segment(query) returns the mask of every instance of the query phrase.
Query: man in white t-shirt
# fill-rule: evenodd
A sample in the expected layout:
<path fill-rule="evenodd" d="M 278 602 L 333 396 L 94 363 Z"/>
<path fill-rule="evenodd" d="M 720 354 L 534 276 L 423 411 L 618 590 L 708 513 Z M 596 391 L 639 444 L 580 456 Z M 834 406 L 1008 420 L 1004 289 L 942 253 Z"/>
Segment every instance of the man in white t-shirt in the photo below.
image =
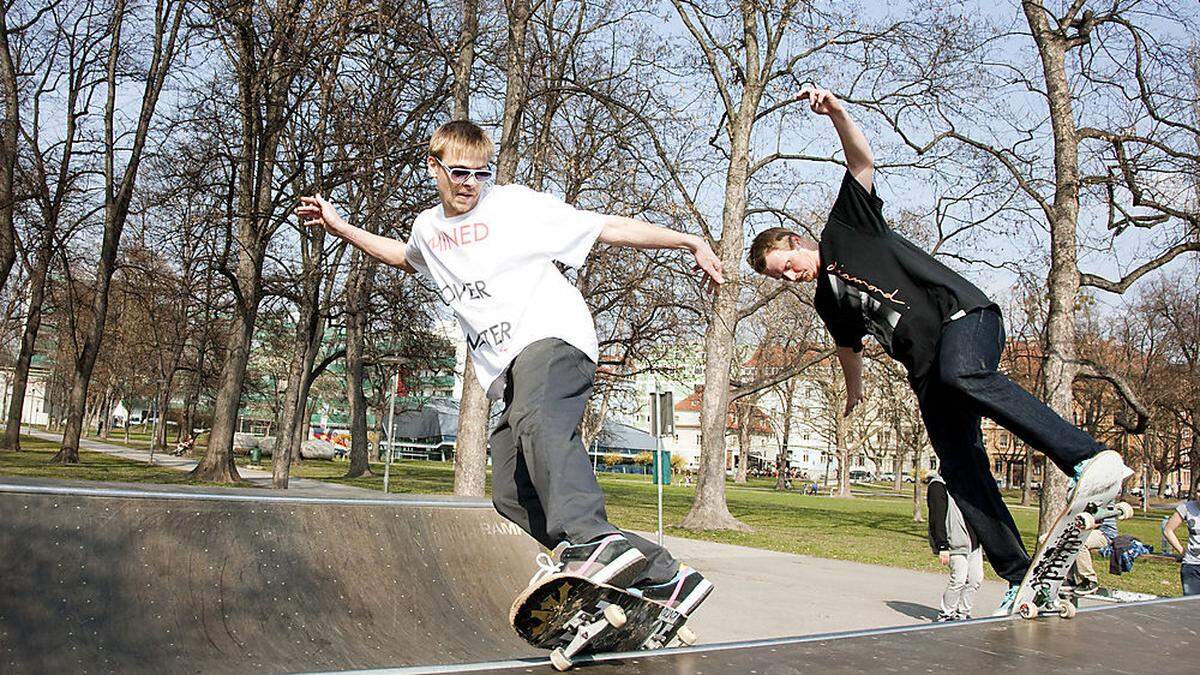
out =
<path fill-rule="evenodd" d="M 407 243 L 367 232 L 347 223 L 322 196 L 302 197 L 296 212 L 311 226 L 320 226 L 383 262 L 426 277 L 457 316 L 472 355 L 477 376 L 491 399 L 503 398 L 505 410 L 490 439 L 493 469 L 493 502 L 499 513 L 518 525 L 556 555 L 542 572 L 565 571 L 584 575 L 596 581 L 635 589 L 650 598 L 687 615 L 707 597 L 713 586 L 697 572 L 677 563 L 666 550 L 638 536 L 621 531 L 607 521 L 602 493 L 578 431 L 593 384 L 599 349 L 592 317 L 580 293 L 560 272 L 554 261 L 579 268 L 595 242 L 639 248 L 690 250 L 711 289 L 723 281 L 720 262 L 705 239 L 623 217 L 578 210 L 554 196 L 517 185 L 491 186 L 494 143 L 480 127 L 468 121 L 455 121 L 442 126 L 432 137 L 426 168 L 436 181 L 441 203 L 418 215 Z"/>
<path fill-rule="evenodd" d="M 1179 503 L 1164 527 L 1164 535 L 1176 553 L 1183 557 L 1180 572 L 1182 591 L 1185 596 L 1200 595 L 1200 499 Z M 1186 522 L 1189 531 L 1189 535 L 1186 549 L 1181 543 L 1175 533 L 1179 525 Z"/>

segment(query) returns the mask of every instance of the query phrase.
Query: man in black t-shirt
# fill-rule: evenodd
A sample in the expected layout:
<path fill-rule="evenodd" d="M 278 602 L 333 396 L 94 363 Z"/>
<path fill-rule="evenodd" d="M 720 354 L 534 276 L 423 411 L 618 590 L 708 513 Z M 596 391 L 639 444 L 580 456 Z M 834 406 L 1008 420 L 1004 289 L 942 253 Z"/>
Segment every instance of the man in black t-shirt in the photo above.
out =
<path fill-rule="evenodd" d="M 1029 558 L 1014 522 L 991 475 L 981 432 L 981 416 L 989 417 L 1050 458 L 1068 475 L 1078 476 L 1085 462 L 1105 448 L 997 370 L 1006 339 L 1000 309 L 981 290 L 893 231 L 882 216 L 882 202 L 873 187 L 873 158 L 868 142 L 835 96 L 825 90 L 804 88 L 797 98 L 809 101 L 813 112 L 830 117 L 841 141 L 848 168 L 819 243 L 784 228 L 772 228 L 758 234 L 750 249 L 749 262 L 757 273 L 793 282 L 817 282 L 814 305 L 835 341 L 847 388 L 846 416 L 864 399 L 861 350 L 864 336 L 872 335 L 889 355 L 905 365 L 933 447 L 940 460 L 942 476 L 998 575 L 1011 582 L 1010 597 L 1028 568 Z"/>

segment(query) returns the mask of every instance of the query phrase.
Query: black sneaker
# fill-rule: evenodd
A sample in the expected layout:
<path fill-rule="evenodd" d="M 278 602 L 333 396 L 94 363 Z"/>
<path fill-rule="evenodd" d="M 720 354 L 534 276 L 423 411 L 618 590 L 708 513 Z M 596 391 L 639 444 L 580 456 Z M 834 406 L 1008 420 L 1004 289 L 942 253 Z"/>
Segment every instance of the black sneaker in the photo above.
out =
<path fill-rule="evenodd" d="M 624 588 L 637 579 L 645 565 L 645 556 L 620 533 L 612 533 L 587 543 L 575 545 L 567 544 L 556 547 L 553 572 L 580 576 L 597 583 L 611 585 Z"/>
<path fill-rule="evenodd" d="M 1075 587 L 1074 594 L 1078 596 L 1084 596 L 1096 593 L 1099 587 L 1097 582 L 1089 580 L 1084 580 Z"/>
<path fill-rule="evenodd" d="M 669 581 L 661 584 L 647 585 L 629 589 L 639 593 L 646 599 L 674 610 L 685 616 L 690 615 L 708 596 L 715 587 L 695 570 L 682 565 L 675 577 Z"/>
<path fill-rule="evenodd" d="M 949 614 L 945 613 L 939 613 L 932 621 L 937 623 L 946 622 L 950 622 L 958 620 L 957 615 L 952 613 Z"/>

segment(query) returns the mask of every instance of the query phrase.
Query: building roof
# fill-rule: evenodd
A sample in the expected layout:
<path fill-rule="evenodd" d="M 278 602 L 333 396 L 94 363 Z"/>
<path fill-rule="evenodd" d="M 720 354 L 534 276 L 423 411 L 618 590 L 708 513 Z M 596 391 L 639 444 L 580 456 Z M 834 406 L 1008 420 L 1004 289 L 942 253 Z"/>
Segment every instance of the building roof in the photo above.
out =
<path fill-rule="evenodd" d="M 675 412 L 697 412 L 701 410 L 704 385 L 696 385 L 694 391 L 676 404 L 674 408 Z M 768 435 L 772 432 L 768 415 L 755 405 L 751 410 L 751 419 L 750 430 L 752 434 Z M 737 431 L 740 427 L 739 417 L 735 403 L 730 403 L 727 412 L 727 431 Z"/>

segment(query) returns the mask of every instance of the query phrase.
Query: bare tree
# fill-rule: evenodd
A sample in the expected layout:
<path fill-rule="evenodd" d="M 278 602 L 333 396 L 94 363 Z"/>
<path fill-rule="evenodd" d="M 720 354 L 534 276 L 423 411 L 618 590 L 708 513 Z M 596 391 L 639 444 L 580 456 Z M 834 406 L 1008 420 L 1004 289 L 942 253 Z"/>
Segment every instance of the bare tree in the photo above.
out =
<path fill-rule="evenodd" d="M 90 3 L 72 10 L 49 3 L 39 15 L 45 22 L 44 40 L 34 42 L 27 54 L 41 74 L 30 84 L 28 124 L 16 117 L 10 118 L 27 148 L 28 159 L 20 168 L 20 183 L 32 196 L 34 210 L 26 240 L 28 248 L 35 250 L 30 262 L 29 294 L 19 353 L 14 367 L 13 394 L 10 400 L 4 445 L 19 450 L 20 423 L 29 374 L 43 318 L 50 270 L 55 252 L 65 253 L 62 247 L 96 212 L 97 208 L 87 203 L 93 189 L 86 177 L 94 169 L 86 142 L 88 119 L 76 111 L 88 107 L 98 87 L 104 54 L 103 45 L 107 30 L 102 21 L 102 10 Z M 44 129 L 57 121 L 54 98 L 62 96 L 62 135 L 45 136 Z M 74 305 L 66 314 L 71 341 L 78 335 Z M 72 269 L 69 263 L 63 271 L 70 277 Z"/>
<path fill-rule="evenodd" d="M 910 146 L 923 156 L 953 145 L 975 166 L 986 160 L 1029 208 L 1029 213 L 1049 230 L 1045 359 L 1042 373 L 1045 397 L 1053 410 L 1071 420 L 1073 409 L 1072 385 L 1081 377 L 1103 379 L 1116 387 L 1138 419 L 1125 421 L 1134 432 L 1144 429 L 1147 414 L 1126 382 L 1078 356 L 1076 345 L 1076 303 L 1084 286 L 1121 294 L 1137 280 L 1179 256 L 1199 249 L 1197 210 L 1178 190 L 1182 175 L 1195 175 L 1196 93 L 1187 62 L 1171 42 L 1196 21 L 1189 11 L 1165 2 L 1117 0 L 1098 12 L 1087 9 L 1081 0 L 1049 7 L 1040 0 L 1023 0 L 1020 5 L 1029 32 L 1014 33 L 1009 26 L 990 27 L 966 18 L 952 42 L 933 40 L 944 58 L 931 65 L 928 52 L 912 53 L 923 66 L 916 85 L 891 97 L 868 97 Z M 1133 264 L 1116 280 L 1080 271 L 1079 247 L 1092 240 L 1115 242 L 1122 233 L 1154 228 L 1164 245 Z M 1043 485 L 1041 527 L 1059 510 L 1066 493 L 1066 476 L 1049 470 Z M 996 48 L 1031 56 L 1032 62 L 1014 63 L 1013 58 L 995 59 Z M 1106 225 L 1104 234 L 1092 236 L 1080 226 L 1094 220 Z M 933 131 L 928 141 L 914 141 L 916 128 Z M 987 103 L 976 105 L 974 95 L 985 92 Z M 1080 219 L 1093 211 L 1099 218 Z M 981 127 L 971 120 L 988 119 Z"/>
<path fill-rule="evenodd" d="M 213 422 L 207 452 L 192 474 L 194 479 L 228 483 L 239 478 L 231 451 L 247 364 L 263 289 L 263 266 L 269 242 L 284 219 L 283 196 L 277 188 L 279 157 L 296 87 L 310 62 L 297 57 L 307 46 L 324 44 L 325 32 L 334 25 L 328 14 L 340 9 L 326 4 L 304 9 L 297 0 L 245 0 L 232 7 L 209 3 L 214 36 L 229 59 L 236 92 L 239 132 L 235 177 L 233 220 L 236 224 L 236 264 L 230 277 L 236 302 L 225 348 L 226 355 L 213 408 Z"/>
<path fill-rule="evenodd" d="M 149 41 L 150 46 L 138 111 L 128 147 L 119 147 L 116 114 L 118 89 L 122 80 L 120 62 L 131 46 L 122 37 L 131 14 L 124 0 L 115 0 L 111 15 L 105 86 L 103 161 L 104 165 L 104 230 L 96 274 L 91 324 L 76 361 L 61 449 L 52 460 L 61 463 L 78 463 L 78 449 L 91 375 L 102 343 L 108 307 L 108 289 L 116 264 L 121 235 L 128 217 L 139 170 L 151 131 L 151 123 L 173 62 L 184 38 L 183 20 L 188 8 L 188 0 L 157 0 Z M 117 161 L 125 163 L 123 170 L 118 177 Z"/>

